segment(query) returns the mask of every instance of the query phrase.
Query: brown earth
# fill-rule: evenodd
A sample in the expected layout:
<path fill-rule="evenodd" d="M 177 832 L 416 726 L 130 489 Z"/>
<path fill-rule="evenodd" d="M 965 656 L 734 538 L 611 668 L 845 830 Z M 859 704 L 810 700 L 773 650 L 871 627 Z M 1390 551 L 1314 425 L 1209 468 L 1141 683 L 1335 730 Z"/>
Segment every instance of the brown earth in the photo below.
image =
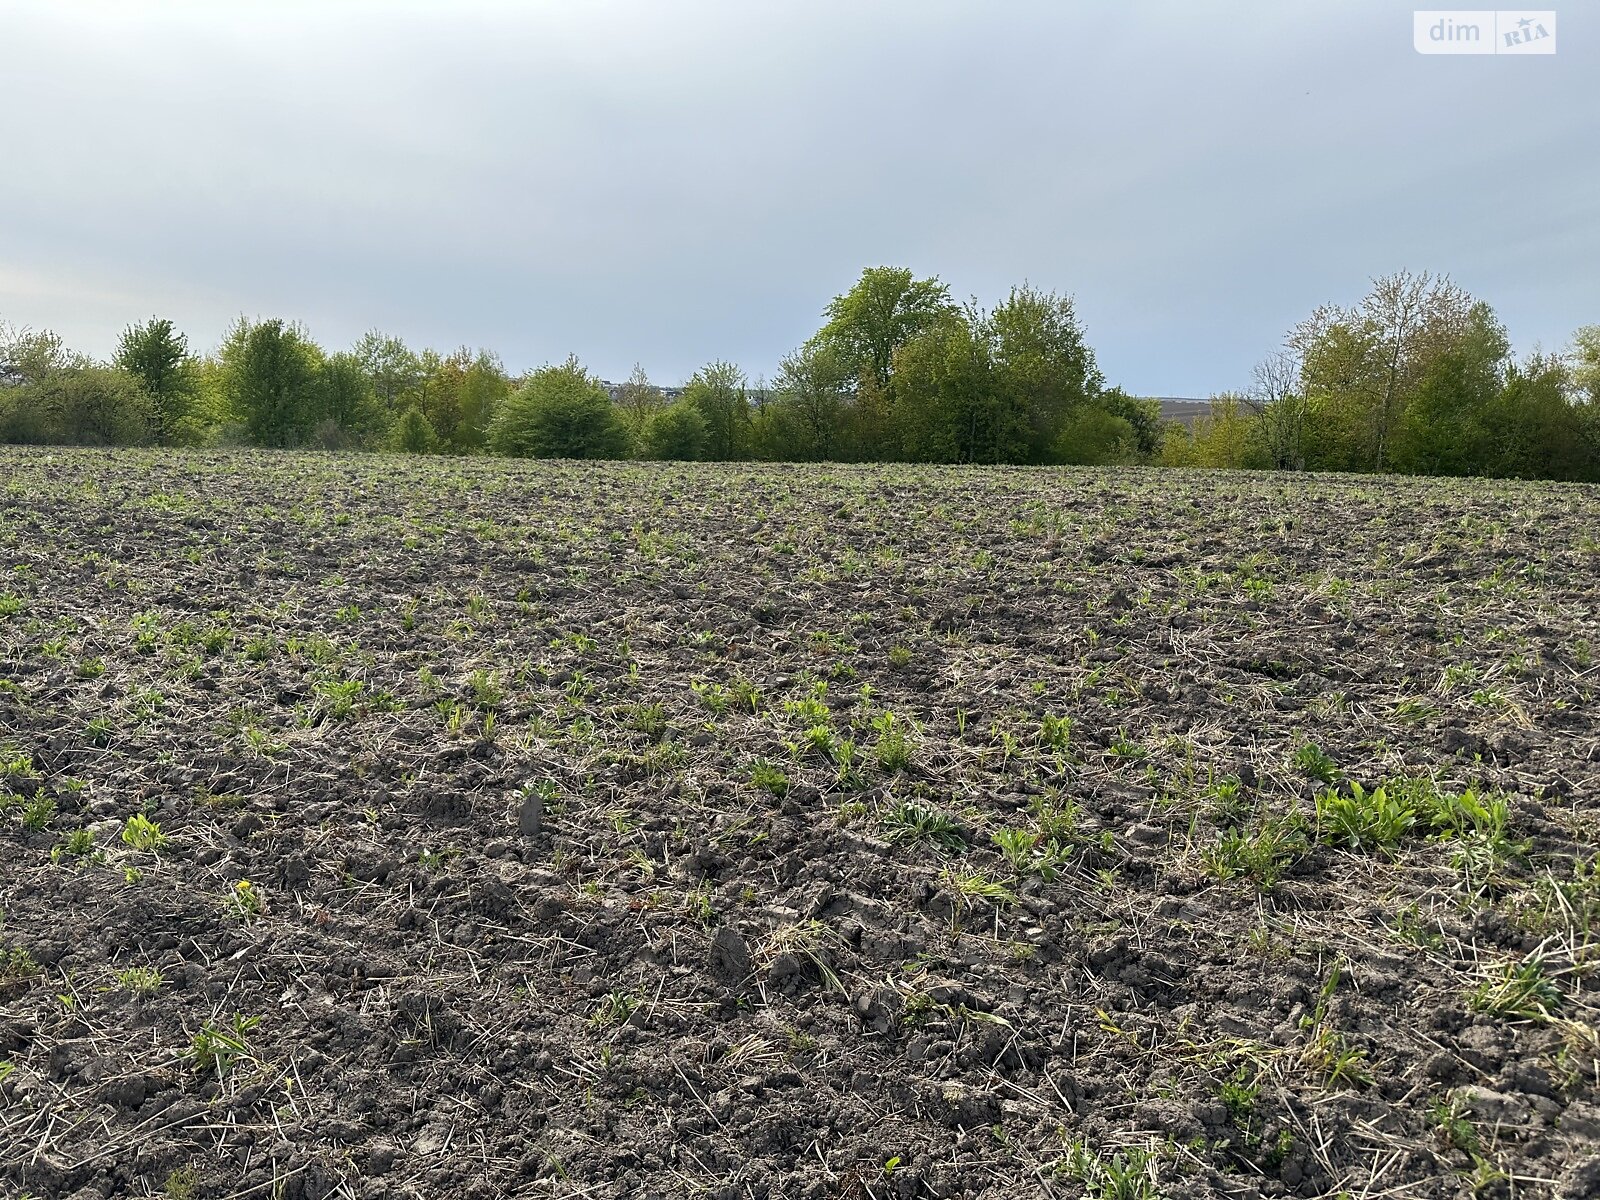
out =
<path fill-rule="evenodd" d="M 0 467 L 0 1190 L 43 1197 L 801 1197 L 1600 1196 L 1600 1074 L 1596 1038 L 1600 490 L 1556 485 L 1140 471 L 611 465 L 4 449 Z"/>

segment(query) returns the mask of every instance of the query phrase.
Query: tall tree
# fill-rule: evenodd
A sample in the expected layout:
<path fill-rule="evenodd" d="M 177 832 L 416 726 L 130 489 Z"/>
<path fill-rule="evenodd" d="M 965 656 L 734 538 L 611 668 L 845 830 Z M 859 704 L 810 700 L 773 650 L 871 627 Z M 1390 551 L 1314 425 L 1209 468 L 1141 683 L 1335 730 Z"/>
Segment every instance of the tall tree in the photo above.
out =
<path fill-rule="evenodd" d="M 1252 388 L 1243 395 L 1244 402 L 1253 413 L 1256 433 L 1272 467 L 1279 470 L 1304 470 L 1307 464 L 1307 424 L 1308 406 L 1301 388 L 1301 358 L 1292 346 L 1286 346 L 1256 364 Z"/>
<path fill-rule="evenodd" d="M 985 320 L 1000 388 L 1025 428 L 1026 449 L 1020 461 L 1039 463 L 1050 461 L 1065 427 L 1086 407 L 1096 404 L 1104 388 L 1104 380 L 1069 299 L 1024 285 L 1016 288 Z"/>
<path fill-rule="evenodd" d="M 387 413 L 397 414 L 409 404 L 416 401 L 416 392 L 422 380 L 424 372 L 416 354 L 400 339 L 372 329 L 355 344 L 352 351 L 371 381 L 374 394 Z"/>
<path fill-rule="evenodd" d="M 803 444 L 788 447 L 788 457 L 827 460 L 835 455 L 850 382 L 848 372 L 835 349 L 828 345 L 812 342 L 793 352 L 781 361 L 777 382 L 778 403 L 787 407 L 802 433 Z"/>
<path fill-rule="evenodd" d="M 647 422 L 662 406 L 661 390 L 651 383 L 642 365 L 636 361 L 628 378 L 618 389 L 617 408 L 632 437 L 637 441 L 642 438 Z"/>
<path fill-rule="evenodd" d="M 273 447 L 292 447 L 306 442 L 319 417 L 321 351 L 301 329 L 276 318 L 252 323 L 242 317 L 226 337 L 221 355 L 224 365 L 224 387 L 231 410 L 238 415 L 252 444 Z"/>
<path fill-rule="evenodd" d="M 1323 305 L 1291 333 L 1289 343 L 1302 357 L 1302 388 L 1313 424 L 1312 437 L 1332 460 L 1316 464 L 1343 469 L 1383 471 L 1389 464 L 1392 442 L 1406 409 L 1433 360 L 1463 338 L 1471 327 L 1472 298 L 1447 278 L 1404 271 L 1374 280 L 1371 291 L 1352 309 Z"/>
<path fill-rule="evenodd" d="M 1023 407 L 1007 392 L 995 366 L 991 327 L 984 314 L 975 310 L 958 319 L 945 319 L 909 340 L 895 352 L 893 384 L 894 416 L 901 452 L 912 461 L 982 463 L 1025 461 L 1028 453 L 1028 423 Z"/>
<path fill-rule="evenodd" d="M 691 461 L 701 458 L 706 438 L 706 424 L 700 410 L 692 401 L 680 399 L 676 403 L 651 413 L 647 419 L 639 442 L 643 457 L 656 460 Z"/>
<path fill-rule="evenodd" d="M 40 380 L 51 371 L 71 366 L 87 366 L 87 359 L 68 350 L 60 336 L 49 330 L 37 331 L 0 322 L 0 387 L 13 387 Z"/>
<path fill-rule="evenodd" d="M 495 415 L 510 393 L 510 383 L 500 359 L 492 352 L 480 349 L 473 356 L 462 377 L 458 405 L 460 417 L 455 433 L 455 449 L 467 453 L 478 453 L 488 446 L 488 433 Z"/>
<path fill-rule="evenodd" d="M 750 413 L 746 381 L 743 373 L 735 364 L 719 361 L 707 365 L 695 373 L 685 387 L 683 397 L 698 409 L 705 423 L 704 457 L 710 460 L 736 460 L 747 456 Z"/>
<path fill-rule="evenodd" d="M 1600 406 L 1600 325 L 1588 325 L 1577 330 L 1567 356 L 1570 362 L 1571 380 L 1576 389 L 1578 401 Z"/>
<path fill-rule="evenodd" d="M 825 309 L 826 323 L 813 340 L 831 349 L 853 380 L 869 376 L 880 389 L 888 389 L 895 350 L 956 312 L 948 287 L 936 278 L 918 280 L 905 268 L 876 267 L 865 269 L 855 285 L 847 292 L 834 298 Z"/>
<path fill-rule="evenodd" d="M 176 331 L 171 320 L 152 317 L 148 322 L 128 326 L 121 335 L 113 362 L 138 380 L 149 398 L 148 412 L 150 433 L 158 445 L 172 445 L 190 414 L 195 392 L 195 375 L 186 336 Z"/>
<path fill-rule="evenodd" d="M 318 374 L 319 410 L 322 422 L 330 423 L 335 432 L 323 439 L 328 444 L 370 446 L 381 443 L 387 427 L 387 417 L 376 397 L 369 377 L 354 353 L 342 352 L 328 356 L 320 365 Z"/>

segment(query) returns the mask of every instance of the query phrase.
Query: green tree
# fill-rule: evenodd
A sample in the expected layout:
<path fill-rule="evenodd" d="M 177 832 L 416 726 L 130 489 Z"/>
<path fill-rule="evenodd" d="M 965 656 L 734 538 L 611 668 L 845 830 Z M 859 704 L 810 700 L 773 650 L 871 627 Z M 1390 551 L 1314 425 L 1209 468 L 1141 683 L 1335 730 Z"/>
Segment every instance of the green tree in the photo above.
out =
<path fill-rule="evenodd" d="M 1053 456 L 1059 462 L 1081 465 L 1109 465 L 1127 461 L 1136 454 L 1138 447 L 1138 434 L 1129 420 L 1097 405 L 1084 405 L 1067 420 L 1058 437 Z"/>
<path fill-rule="evenodd" d="M 893 415 L 901 453 L 911 461 L 980 463 L 1024 461 L 1029 447 L 1026 415 L 1006 390 L 995 366 L 990 328 L 982 313 L 974 311 L 962 317 L 949 318 L 915 336 L 896 351 L 893 364 Z"/>
<path fill-rule="evenodd" d="M 743 372 L 734 364 L 718 361 L 707 365 L 695 373 L 685 387 L 682 399 L 694 405 L 704 420 L 706 429 L 704 457 L 710 460 L 733 460 L 747 457 L 750 411 L 747 386 Z"/>
<path fill-rule="evenodd" d="M 850 291 L 834 298 L 825 309 L 826 322 L 812 342 L 831 351 L 848 377 L 857 380 L 870 377 L 880 389 L 888 389 L 896 349 L 956 313 L 948 287 L 936 278 L 917 280 L 909 269 L 886 267 L 866 268 Z"/>
<path fill-rule="evenodd" d="M 1487 304 L 1473 305 L 1468 326 L 1450 343 L 1433 354 L 1414 385 L 1392 439 L 1391 461 L 1395 469 L 1418 474 L 1471 474 L 1483 471 L 1493 455 L 1493 443 L 1497 435 L 1486 421 L 1501 394 L 1509 352 L 1509 341 L 1504 329 Z"/>
<path fill-rule="evenodd" d="M 1523 362 L 1508 364 L 1499 390 L 1478 410 L 1480 461 L 1472 466 L 1475 473 L 1504 477 L 1600 481 L 1600 431 L 1594 423 L 1595 405 L 1578 398 L 1571 361 L 1560 356 L 1535 353 Z"/>
<path fill-rule="evenodd" d="M 414 405 L 407 408 L 395 422 L 391 436 L 391 447 L 405 453 L 424 454 L 435 452 L 439 444 L 439 437 L 428 419 L 419 408 Z"/>
<path fill-rule="evenodd" d="M 1193 427 L 1191 465 L 1216 469 L 1236 469 L 1267 466 L 1267 462 L 1247 399 L 1235 393 L 1225 393 L 1212 397 L 1208 414 L 1196 420 Z"/>
<path fill-rule="evenodd" d="M 1293 347 L 1285 347 L 1258 363 L 1254 370 L 1254 384 L 1244 398 L 1254 415 L 1254 431 L 1271 467 L 1281 470 L 1304 470 L 1307 464 L 1307 430 L 1309 407 L 1301 386 L 1301 360 Z"/>
<path fill-rule="evenodd" d="M 800 444 L 787 446 L 784 457 L 824 460 L 834 457 L 838 444 L 851 381 L 845 365 L 831 346 L 812 342 L 782 359 L 777 380 L 778 404 L 786 408 L 800 434 Z M 774 414 L 771 422 L 776 425 L 783 418 Z"/>
<path fill-rule="evenodd" d="M 375 396 L 387 414 L 397 415 L 409 404 L 417 401 L 416 393 L 425 374 L 417 355 L 400 339 L 373 330 L 365 334 L 354 346 L 352 352 L 371 382 Z"/>
<path fill-rule="evenodd" d="M 149 398 L 147 409 L 150 433 L 157 445 L 171 445 L 180 440 L 195 440 L 186 435 L 195 391 L 195 376 L 186 336 L 177 332 L 170 320 L 152 317 L 148 322 L 128 326 L 121 335 L 113 364 L 137 379 Z"/>
<path fill-rule="evenodd" d="M 26 327 L 16 327 L 0 321 L 0 388 L 15 387 L 40 380 L 52 371 L 72 366 L 87 366 L 89 360 L 68 350 L 60 336 L 49 330 L 36 332 Z"/>
<path fill-rule="evenodd" d="M 490 427 L 496 414 L 510 393 L 510 384 L 500 359 L 490 351 L 480 349 L 472 358 L 462 375 L 457 405 L 459 419 L 455 433 L 455 449 L 467 453 L 478 453 L 487 447 Z"/>
<path fill-rule="evenodd" d="M 382 441 L 387 425 L 386 416 L 373 390 L 370 378 L 353 353 L 338 353 L 328 356 L 320 365 L 318 371 L 319 410 L 323 427 L 327 427 L 318 440 L 331 448 L 349 444 L 372 446 Z"/>
<path fill-rule="evenodd" d="M 1013 461 L 1050 462 L 1069 422 L 1082 434 L 1092 426 L 1104 433 L 1106 421 L 1084 418 L 1083 410 L 1100 403 L 1105 382 L 1075 314 L 1071 299 L 1024 286 L 1013 288 L 1007 299 L 986 318 L 999 391 L 1005 396 L 1011 421 L 1021 421 L 1026 447 Z M 1109 414 L 1131 426 L 1129 415 Z M 1156 430 L 1150 429 L 1150 443 L 1153 450 Z M 1099 434 L 1089 440 L 1098 444 Z"/>
<path fill-rule="evenodd" d="M 572 357 L 559 366 L 545 366 L 532 373 L 525 384 L 509 397 L 490 425 L 489 444 L 496 453 L 523 457 L 593 459 L 625 457 L 629 448 L 628 433 L 601 384 Z"/>
<path fill-rule="evenodd" d="M 635 362 L 628 379 L 618 389 L 617 409 L 635 442 L 641 442 L 649 419 L 663 408 L 660 390 L 651 383 L 641 364 Z"/>
<path fill-rule="evenodd" d="M 119 368 L 75 364 L 51 369 L 21 385 L 0 390 L 0 435 L 7 441 L 36 444 L 69 444 L 107 446 L 138 444 L 148 439 L 148 397 L 135 377 Z"/>
<path fill-rule="evenodd" d="M 693 461 L 702 457 L 707 435 L 706 422 L 698 406 L 690 400 L 681 400 L 667 407 L 656 411 L 647 416 L 640 441 L 643 457 L 656 460 Z"/>
<path fill-rule="evenodd" d="M 226 337 L 221 355 L 224 365 L 224 386 L 229 407 L 243 423 L 248 441 L 257 446 L 292 447 L 304 443 L 321 417 L 319 410 L 321 351 L 300 328 L 275 318 L 251 323 L 242 317 Z"/>
<path fill-rule="evenodd" d="M 1567 356 L 1570 363 L 1570 377 L 1580 403 L 1600 405 L 1600 325 L 1588 325 L 1577 330 Z"/>
<path fill-rule="evenodd" d="M 1401 272 L 1374 280 L 1371 291 L 1353 308 L 1322 306 L 1290 334 L 1289 345 L 1302 358 L 1301 394 L 1306 399 L 1308 420 L 1307 443 L 1314 466 L 1335 469 L 1383 471 L 1389 467 L 1394 438 L 1403 423 L 1405 411 L 1435 359 L 1460 341 L 1472 329 L 1474 301 L 1447 278 Z"/>

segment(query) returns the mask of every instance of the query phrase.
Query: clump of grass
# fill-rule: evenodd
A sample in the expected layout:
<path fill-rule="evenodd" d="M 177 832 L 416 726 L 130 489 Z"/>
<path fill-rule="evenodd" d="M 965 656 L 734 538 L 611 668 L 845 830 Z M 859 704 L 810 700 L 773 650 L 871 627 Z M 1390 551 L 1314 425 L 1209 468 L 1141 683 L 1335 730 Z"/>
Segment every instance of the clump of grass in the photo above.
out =
<path fill-rule="evenodd" d="M 631 993 L 613 990 L 601 998 L 589 1020 L 590 1025 L 597 1028 L 624 1024 L 630 1019 L 640 1004 L 639 998 Z"/>
<path fill-rule="evenodd" d="M 136 851 L 156 852 L 164 848 L 168 841 L 159 824 L 151 820 L 141 812 L 128 819 L 121 833 L 121 840 Z"/>
<path fill-rule="evenodd" d="M 1041 839 L 1063 849 L 1073 844 L 1078 839 L 1081 811 L 1077 803 L 1071 799 L 1045 794 L 1031 797 L 1029 803 L 1030 813 Z"/>
<path fill-rule="evenodd" d="M 47 828 L 54 819 L 57 809 L 55 800 L 41 791 L 23 805 L 22 826 L 31 832 L 40 832 Z"/>
<path fill-rule="evenodd" d="M 1067 856 L 1067 850 L 1055 840 L 1046 838 L 1038 829 L 1002 828 L 991 833 L 991 840 L 1008 864 L 1019 876 L 1036 875 L 1047 880 L 1055 879 Z"/>
<path fill-rule="evenodd" d="M 999 907 L 1016 903 L 1016 895 L 1007 887 L 980 870 L 960 870 L 949 866 L 941 875 L 941 881 L 960 898 L 964 907 L 979 899 Z"/>
<path fill-rule="evenodd" d="M 1064 755 L 1070 751 L 1072 724 L 1070 716 L 1057 716 L 1047 712 L 1042 718 L 1038 738 L 1039 746 Z"/>
<path fill-rule="evenodd" d="M 29 979 L 40 974 L 43 969 L 26 948 L 19 946 L 0 947 L 0 984 L 14 983 Z"/>
<path fill-rule="evenodd" d="M 1069 1144 L 1065 1157 L 1059 1163 L 1056 1169 L 1081 1183 L 1087 1200 L 1159 1200 L 1155 1155 L 1148 1150 L 1136 1146 L 1120 1149 L 1108 1157 L 1093 1150 L 1085 1141 L 1077 1140 Z"/>
<path fill-rule="evenodd" d="M 847 994 L 847 990 L 832 964 L 833 952 L 842 942 L 840 935 L 821 921 L 809 920 L 777 928 L 763 943 L 758 958 L 767 967 L 782 954 L 788 953 L 810 964 L 826 989 Z"/>
<path fill-rule="evenodd" d="M 1276 885 L 1288 869 L 1304 855 L 1308 847 L 1304 822 L 1297 812 L 1278 816 L 1259 816 L 1246 826 L 1225 829 L 1216 842 L 1202 849 L 1200 857 L 1203 872 L 1221 881 L 1249 877 L 1260 889 L 1268 889 Z"/>
<path fill-rule="evenodd" d="M 1561 1007 L 1563 999 L 1560 989 L 1546 973 L 1543 957 L 1534 956 L 1522 961 L 1505 963 L 1486 978 L 1468 995 L 1468 1004 L 1473 1010 L 1505 1018 L 1550 1021 Z"/>
<path fill-rule="evenodd" d="M 165 983 L 165 977 L 159 969 L 147 967 L 132 967 L 119 972 L 115 978 L 116 986 L 121 989 L 140 994 L 149 994 L 157 992 Z"/>
<path fill-rule="evenodd" d="M 96 842 L 93 832 L 85 828 L 78 828 L 67 833 L 51 852 L 51 860 L 58 863 L 68 859 L 83 859 L 95 854 Z"/>
<path fill-rule="evenodd" d="M 206 1073 L 214 1073 L 220 1078 L 226 1075 L 239 1059 L 252 1057 L 252 1053 L 246 1035 L 260 1025 L 261 1017 L 247 1017 L 236 1013 L 231 1022 L 223 1024 L 208 1020 L 191 1040 L 190 1058 L 197 1068 Z"/>
<path fill-rule="evenodd" d="M 894 713 L 886 711 L 873 720 L 873 727 L 879 734 L 873 750 L 879 766 L 886 774 L 906 771 L 911 766 L 912 752 L 908 738 Z"/>
<path fill-rule="evenodd" d="M 881 812 L 878 819 L 891 841 L 900 842 L 926 841 L 951 851 L 963 851 L 966 847 L 966 843 L 958 825 L 950 816 L 937 808 L 912 801 L 903 801 Z"/>

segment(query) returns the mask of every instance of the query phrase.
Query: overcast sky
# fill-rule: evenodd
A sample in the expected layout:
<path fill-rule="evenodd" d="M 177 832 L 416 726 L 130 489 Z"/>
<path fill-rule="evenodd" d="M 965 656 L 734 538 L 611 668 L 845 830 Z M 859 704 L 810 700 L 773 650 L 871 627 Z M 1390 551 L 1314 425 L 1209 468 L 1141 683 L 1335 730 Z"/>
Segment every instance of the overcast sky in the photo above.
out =
<path fill-rule="evenodd" d="M 820 309 L 868 264 L 906 265 L 990 304 L 1021 280 L 1073 295 L 1107 378 L 1143 395 L 1202 395 L 1247 383 L 1252 364 L 1319 301 L 1355 301 L 1372 275 L 1405 267 L 1445 272 L 1498 309 L 1518 349 L 1562 345 L 1577 325 L 1600 322 L 1600 5 L 1560 8 L 1556 56 L 1419 56 L 1412 47 L 1412 5 L 1354 0 L 939 3 L 935 0 L 564 0 L 558 3 L 0 2 L 0 320 L 58 330 L 77 348 L 105 356 L 129 320 L 166 315 L 208 349 L 237 314 L 298 318 L 330 349 L 376 326 L 421 347 L 490 346 L 516 371 L 575 353 L 599 375 L 620 380 L 637 359 L 658 382 L 676 382 L 715 357 L 763 374 L 818 327 Z"/>

